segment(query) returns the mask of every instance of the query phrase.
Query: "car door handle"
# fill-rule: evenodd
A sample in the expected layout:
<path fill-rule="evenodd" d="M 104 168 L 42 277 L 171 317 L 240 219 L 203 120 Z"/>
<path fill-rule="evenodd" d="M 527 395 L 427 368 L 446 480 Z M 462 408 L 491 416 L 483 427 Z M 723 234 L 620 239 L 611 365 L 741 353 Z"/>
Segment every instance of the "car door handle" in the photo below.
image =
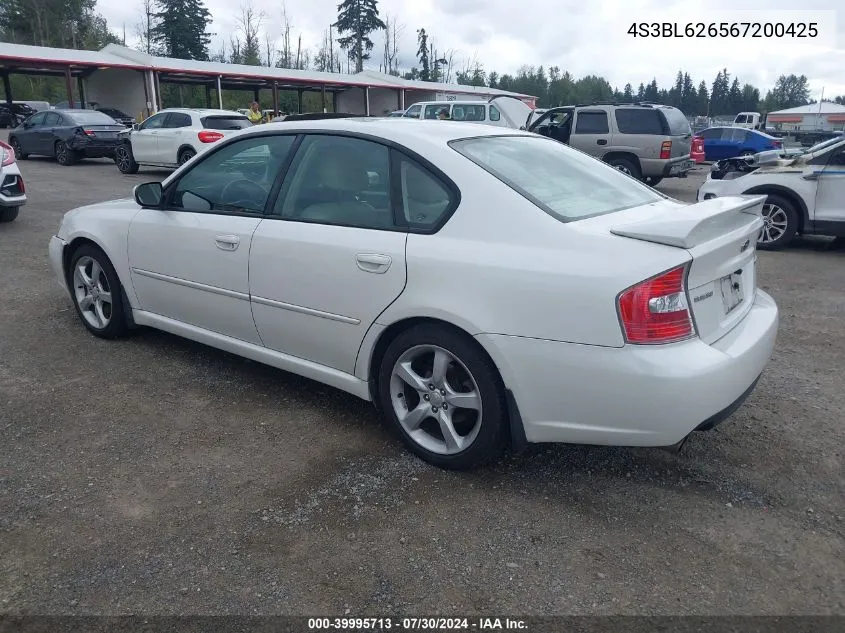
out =
<path fill-rule="evenodd" d="M 378 254 L 359 254 L 355 256 L 358 268 L 365 272 L 380 274 L 386 273 L 392 262 L 391 256 Z"/>
<path fill-rule="evenodd" d="M 607 144 L 607 140 L 605 139 L 598 139 L 597 142 L 598 145 L 605 145 Z"/>
<path fill-rule="evenodd" d="M 216 246 L 222 250 L 235 251 L 238 247 L 241 239 L 235 235 L 219 235 L 215 237 Z"/>

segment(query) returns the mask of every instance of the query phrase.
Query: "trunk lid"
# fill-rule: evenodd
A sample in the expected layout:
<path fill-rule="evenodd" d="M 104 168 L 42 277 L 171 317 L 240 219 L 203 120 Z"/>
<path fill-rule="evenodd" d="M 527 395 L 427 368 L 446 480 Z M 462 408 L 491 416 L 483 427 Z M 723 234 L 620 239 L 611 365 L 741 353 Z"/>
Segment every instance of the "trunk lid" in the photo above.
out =
<path fill-rule="evenodd" d="M 526 103 L 519 98 L 507 95 L 499 95 L 490 98 L 488 102 L 496 106 L 500 111 L 508 126 L 514 129 L 521 130 L 527 129 L 528 124 L 533 111 Z"/>
<path fill-rule="evenodd" d="M 113 140 L 118 138 L 118 133 L 126 129 L 125 126 L 117 124 L 99 124 L 97 125 L 82 125 L 80 127 L 89 138 L 100 140 Z"/>
<path fill-rule="evenodd" d="M 705 343 L 712 343 L 723 336 L 742 320 L 751 308 L 756 291 L 756 241 L 763 224 L 762 209 L 766 196 L 736 196 L 710 199 L 693 205 L 665 207 L 660 205 L 638 219 L 609 221 L 611 234 L 686 249 L 692 257 L 686 284 L 690 307 L 699 336 Z"/>

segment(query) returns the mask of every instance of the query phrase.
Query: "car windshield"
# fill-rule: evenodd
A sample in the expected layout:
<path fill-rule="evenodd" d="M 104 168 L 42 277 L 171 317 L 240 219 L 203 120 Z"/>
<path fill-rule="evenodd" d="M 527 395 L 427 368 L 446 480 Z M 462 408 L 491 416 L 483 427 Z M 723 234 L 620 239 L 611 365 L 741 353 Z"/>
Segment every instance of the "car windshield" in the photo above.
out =
<path fill-rule="evenodd" d="M 811 154 L 827 148 L 845 140 L 845 135 L 841 135 L 821 142 L 809 148 L 804 151 L 805 154 Z"/>
<path fill-rule="evenodd" d="M 88 125 L 99 124 L 106 125 L 116 123 L 113 119 L 104 113 L 96 111 L 92 111 L 88 112 L 67 112 L 63 115 L 70 119 L 75 123 L 82 125 Z"/>
<path fill-rule="evenodd" d="M 563 222 L 610 213 L 663 200 L 662 196 L 650 188 L 609 166 L 589 156 L 550 139 L 533 136 L 491 136 L 451 141 L 451 147 L 493 175 L 544 210 Z"/>
<path fill-rule="evenodd" d="M 247 128 L 253 125 L 246 116 L 207 116 L 202 119 L 202 124 L 206 129 L 217 130 L 235 130 Z"/>
<path fill-rule="evenodd" d="M 669 125 L 671 135 L 687 135 L 692 133 L 691 127 L 689 121 L 680 110 L 670 107 L 665 107 L 660 109 L 664 114 Z"/>

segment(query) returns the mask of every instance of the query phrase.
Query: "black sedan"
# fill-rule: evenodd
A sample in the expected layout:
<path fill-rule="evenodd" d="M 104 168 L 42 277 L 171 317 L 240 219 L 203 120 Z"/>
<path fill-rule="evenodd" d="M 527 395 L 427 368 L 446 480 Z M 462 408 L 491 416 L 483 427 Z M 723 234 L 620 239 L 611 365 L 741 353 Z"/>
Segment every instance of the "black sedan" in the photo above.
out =
<path fill-rule="evenodd" d="M 61 166 L 71 165 L 82 158 L 113 157 L 115 148 L 118 143 L 118 132 L 126 128 L 110 117 L 100 112 L 89 110 L 67 110 L 55 111 L 55 110 L 40 112 L 31 117 L 9 133 L 9 143 L 14 149 L 17 158 L 22 160 L 34 154 L 54 157 Z"/>
<path fill-rule="evenodd" d="M 97 106 L 95 110 L 103 113 L 112 118 L 116 121 L 128 127 L 132 127 L 136 122 L 135 118 L 116 108 L 102 106 Z"/>

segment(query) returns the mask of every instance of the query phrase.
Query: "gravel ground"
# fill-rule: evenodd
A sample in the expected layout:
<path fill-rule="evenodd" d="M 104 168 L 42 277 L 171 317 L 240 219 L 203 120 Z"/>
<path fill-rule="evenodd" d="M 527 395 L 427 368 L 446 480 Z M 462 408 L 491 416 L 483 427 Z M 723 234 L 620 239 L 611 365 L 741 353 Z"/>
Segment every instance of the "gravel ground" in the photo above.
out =
<path fill-rule="evenodd" d="M 822 239 L 804 239 L 783 253 L 760 253 L 759 283 L 778 300 L 783 322 L 773 360 L 747 404 L 717 430 L 694 436 L 678 456 L 661 450 L 537 445 L 469 475 L 443 472 L 410 457 L 365 403 L 313 382 L 149 329 L 116 343 L 90 337 L 49 273 L 46 248 L 63 212 L 77 205 L 129 195 L 131 184 L 163 177 L 160 171 L 122 177 L 109 161 L 89 161 L 67 169 L 35 158 L 22 163 L 30 200 L 15 223 L 0 226 L 0 430 L 0 613 L 13 614 L 505 614 L 845 614 L 845 480 L 843 466 L 845 252 Z M 704 171 L 686 180 L 664 181 L 662 191 L 691 201 Z"/>

